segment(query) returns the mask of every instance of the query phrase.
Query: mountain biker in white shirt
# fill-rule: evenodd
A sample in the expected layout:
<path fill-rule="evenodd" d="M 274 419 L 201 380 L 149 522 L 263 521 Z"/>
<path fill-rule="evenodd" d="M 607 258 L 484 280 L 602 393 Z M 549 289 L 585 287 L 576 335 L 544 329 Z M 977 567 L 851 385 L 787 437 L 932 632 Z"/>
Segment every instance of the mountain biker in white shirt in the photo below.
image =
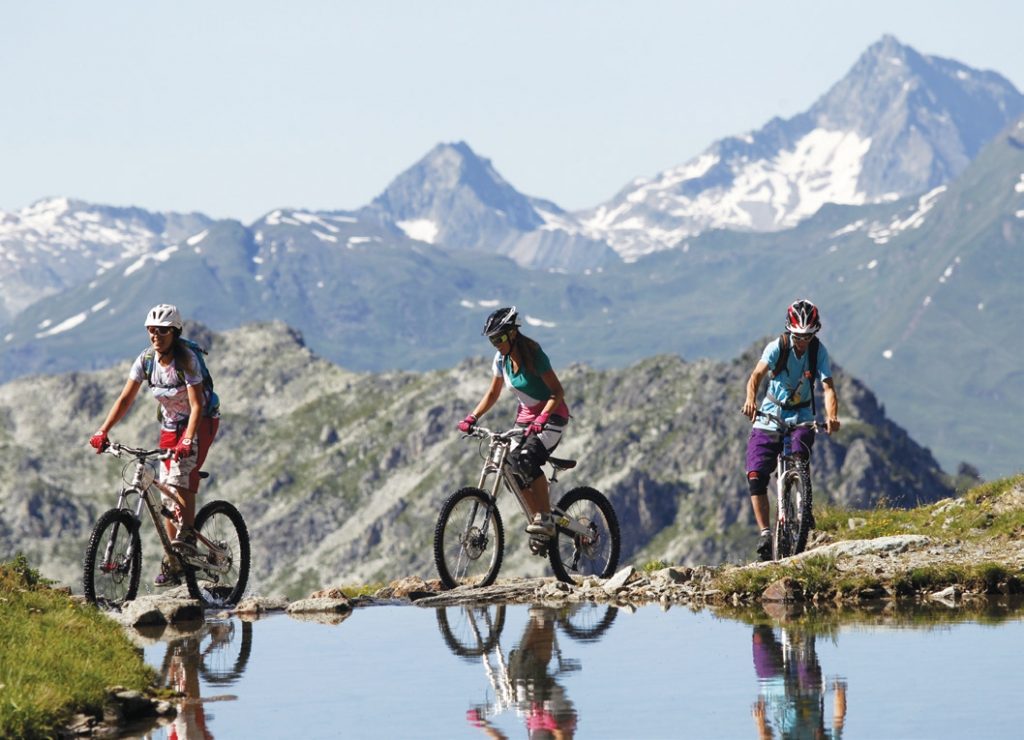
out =
<path fill-rule="evenodd" d="M 180 532 L 171 519 L 166 522 L 167 532 L 176 548 L 187 549 L 194 545 L 193 525 L 201 468 L 219 427 L 219 413 L 214 409 L 203 411 L 210 399 L 204 386 L 200 363 L 194 351 L 181 340 L 182 318 L 177 306 L 161 303 L 150 310 L 145 322 L 151 345 L 136 358 L 124 387 L 98 431 L 91 437 L 90 443 L 99 454 L 109 445 L 108 432 L 125 416 L 135 399 L 143 382 L 147 382 L 160 407 L 161 428 L 158 447 L 174 451 L 171 457 L 160 468 L 160 482 L 174 488 L 183 500 Z M 156 586 L 179 585 L 180 576 L 165 559 L 155 581 Z"/>
<path fill-rule="evenodd" d="M 482 332 L 496 349 L 492 365 L 492 382 L 472 412 L 457 425 L 461 432 L 468 433 L 476 423 L 496 402 L 505 386 L 516 395 L 519 405 L 515 424 L 525 429 L 524 437 L 515 442 L 510 457 L 524 480 L 523 495 L 532 519 L 526 530 L 534 538 L 549 538 L 555 535 L 556 528 L 550 513 L 549 486 L 541 468 L 559 442 L 570 415 L 564 399 L 564 390 L 547 357 L 538 343 L 520 332 L 516 307 L 499 308 L 489 315 Z"/>

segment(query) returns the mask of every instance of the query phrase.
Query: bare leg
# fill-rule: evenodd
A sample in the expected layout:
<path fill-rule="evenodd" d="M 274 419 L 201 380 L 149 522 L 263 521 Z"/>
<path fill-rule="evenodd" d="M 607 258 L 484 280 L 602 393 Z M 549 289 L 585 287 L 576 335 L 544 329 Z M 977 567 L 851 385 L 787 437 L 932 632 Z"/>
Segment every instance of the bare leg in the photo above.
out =
<path fill-rule="evenodd" d="M 768 495 L 757 495 L 751 496 L 751 500 L 754 514 L 759 530 L 762 531 L 769 528 L 769 523 L 770 513 L 768 499 Z"/>
<path fill-rule="evenodd" d="M 193 525 L 195 517 L 195 512 L 196 492 L 177 486 L 170 486 L 183 502 L 182 511 L 182 524 L 188 527 Z M 165 528 L 169 537 L 173 540 L 177 534 L 177 528 L 172 520 L 168 519 L 165 522 Z"/>
<path fill-rule="evenodd" d="M 532 481 L 529 487 L 521 489 L 529 512 L 530 519 L 537 513 L 546 513 L 550 512 L 551 508 L 549 497 L 549 484 L 547 479 L 543 474 Z"/>

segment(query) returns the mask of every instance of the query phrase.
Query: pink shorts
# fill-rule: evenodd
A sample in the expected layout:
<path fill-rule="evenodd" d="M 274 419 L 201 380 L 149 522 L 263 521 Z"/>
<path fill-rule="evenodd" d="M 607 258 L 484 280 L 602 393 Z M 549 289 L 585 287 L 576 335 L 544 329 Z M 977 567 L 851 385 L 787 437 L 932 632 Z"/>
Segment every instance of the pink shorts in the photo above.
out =
<path fill-rule="evenodd" d="M 197 426 L 196 438 L 193 442 L 193 454 L 176 461 L 173 458 L 165 461 L 161 471 L 161 482 L 193 492 L 198 491 L 201 468 L 206 458 L 207 453 L 215 438 L 219 427 L 219 419 L 203 417 Z M 159 442 L 159 447 L 165 449 L 173 448 L 184 435 L 185 428 L 178 430 L 161 430 Z"/>

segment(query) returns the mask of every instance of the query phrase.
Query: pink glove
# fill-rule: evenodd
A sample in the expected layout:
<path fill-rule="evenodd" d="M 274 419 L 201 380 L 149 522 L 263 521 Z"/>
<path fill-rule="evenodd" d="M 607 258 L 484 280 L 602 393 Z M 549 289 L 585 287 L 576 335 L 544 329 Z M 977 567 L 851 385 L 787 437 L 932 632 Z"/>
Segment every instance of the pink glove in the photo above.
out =
<path fill-rule="evenodd" d="M 463 421 L 459 422 L 458 427 L 459 430 L 464 433 L 469 433 L 473 428 L 477 420 L 476 416 L 472 414 L 468 414 Z"/>
<path fill-rule="evenodd" d="M 188 457 L 192 454 L 192 439 L 183 436 L 177 443 L 173 449 L 173 457 L 175 461 Z"/>
<path fill-rule="evenodd" d="M 540 435 L 549 419 L 549 413 L 542 413 L 533 420 L 525 430 L 524 437 L 527 437 L 531 435 Z"/>
<path fill-rule="evenodd" d="M 105 450 L 109 445 L 108 435 L 105 431 L 99 430 L 90 439 L 89 444 L 96 450 L 96 454 L 99 454 Z"/>

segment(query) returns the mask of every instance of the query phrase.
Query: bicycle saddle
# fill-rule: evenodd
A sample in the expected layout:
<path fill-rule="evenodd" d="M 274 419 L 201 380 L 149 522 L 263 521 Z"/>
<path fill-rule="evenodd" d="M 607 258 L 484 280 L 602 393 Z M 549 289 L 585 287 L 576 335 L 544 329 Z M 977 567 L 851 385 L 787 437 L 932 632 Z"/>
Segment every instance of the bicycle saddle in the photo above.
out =
<path fill-rule="evenodd" d="M 566 470 L 574 468 L 578 464 L 576 460 L 565 459 L 553 457 L 549 457 L 547 461 L 553 467 L 559 470 Z"/>

